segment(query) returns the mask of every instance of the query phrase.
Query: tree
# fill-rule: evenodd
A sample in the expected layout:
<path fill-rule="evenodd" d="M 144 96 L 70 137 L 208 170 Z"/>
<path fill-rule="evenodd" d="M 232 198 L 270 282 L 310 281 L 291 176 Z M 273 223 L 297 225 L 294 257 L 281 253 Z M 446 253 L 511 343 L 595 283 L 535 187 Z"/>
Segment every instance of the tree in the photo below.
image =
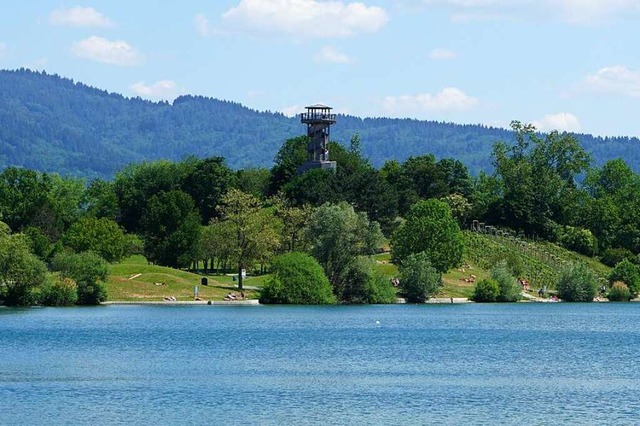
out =
<path fill-rule="evenodd" d="M 226 243 L 233 248 L 231 255 L 237 265 L 238 277 L 238 288 L 243 289 L 243 270 L 251 265 L 256 261 L 274 252 L 279 243 L 278 232 L 278 224 L 272 212 L 262 208 L 260 200 L 254 196 L 232 188 L 222 197 L 219 211 L 223 220 L 228 222 L 233 238 Z"/>
<path fill-rule="evenodd" d="M 187 267 L 192 262 L 198 259 L 199 240 L 201 231 L 200 218 L 193 201 L 189 195 L 179 190 L 160 193 L 151 197 L 141 221 L 142 234 L 145 244 L 145 254 L 150 261 L 161 265 L 173 267 Z"/>
<path fill-rule="evenodd" d="M 260 199 L 264 199 L 268 191 L 270 176 L 270 172 L 267 168 L 250 167 L 245 169 L 239 170 L 236 173 L 236 188 L 246 193 L 249 193 Z"/>
<path fill-rule="evenodd" d="M 522 290 L 520 285 L 512 274 L 505 260 L 499 262 L 491 269 L 491 278 L 498 283 L 499 291 L 497 299 L 498 302 L 517 302 L 521 297 Z"/>
<path fill-rule="evenodd" d="M 147 208 L 147 204 L 153 196 L 157 195 L 161 192 L 167 192 L 180 189 L 185 170 L 174 163 L 166 160 L 158 160 L 160 161 L 131 164 L 117 173 L 114 182 L 114 190 L 117 197 L 120 210 L 119 224 L 123 226 L 127 232 L 139 232 L 141 220 Z"/>
<path fill-rule="evenodd" d="M 46 270 L 44 263 L 29 251 L 29 240 L 24 234 L 11 234 L 9 227 L 4 223 L 0 221 L 0 297 L 6 305 L 15 306 L 27 306 L 33 303 L 32 290 L 44 281 Z"/>
<path fill-rule="evenodd" d="M 203 224 L 207 224 L 212 218 L 217 216 L 217 212 L 216 208 L 219 203 L 221 198 L 235 182 L 236 179 L 232 170 L 226 166 L 224 158 L 220 157 L 212 157 L 201 160 L 197 159 L 192 159 L 193 164 L 189 165 L 181 185 L 181 189 L 192 197 L 199 212 Z"/>
<path fill-rule="evenodd" d="M 492 156 L 496 167 L 495 176 L 500 179 L 503 188 L 501 207 L 502 221 L 511 228 L 522 229 L 546 237 L 552 237 L 555 224 L 568 222 L 568 218 L 575 209 L 575 200 L 577 192 L 575 180 L 577 175 L 585 171 L 591 159 L 572 134 L 553 132 L 548 133 L 544 139 L 537 134 L 534 126 L 513 121 L 511 125 L 516 139 L 515 145 L 510 146 L 503 142 L 495 143 Z"/>
<path fill-rule="evenodd" d="M 459 264 L 462 258 L 463 244 L 460 228 L 452 216 L 451 211 L 447 204 L 439 200 L 432 199 L 420 201 L 415 204 L 408 213 L 406 221 L 399 226 L 394 233 L 391 240 L 391 252 L 393 260 L 402 263 L 409 255 L 424 252 L 435 269 L 442 273 Z"/>
<path fill-rule="evenodd" d="M 441 275 L 432 265 L 428 254 L 424 252 L 411 254 L 404 259 L 400 265 L 400 285 L 403 292 L 408 301 L 412 303 L 424 303 L 431 297 L 435 295 L 442 285 Z"/>
<path fill-rule="evenodd" d="M 594 274 L 583 264 L 576 264 L 564 269 L 561 273 L 558 283 L 556 285 L 556 289 L 558 293 L 558 297 L 567 302 L 592 302 L 596 294 L 598 285 Z"/>
<path fill-rule="evenodd" d="M 296 207 L 290 201 L 280 194 L 271 199 L 275 207 L 275 214 L 283 223 L 282 229 L 283 233 L 281 239 L 284 250 L 289 252 L 298 250 L 305 245 L 304 236 L 304 230 L 308 223 L 313 212 L 313 208 L 306 204 L 300 207 Z"/>
<path fill-rule="evenodd" d="M 76 253 L 62 252 L 57 254 L 54 259 L 52 265 L 53 269 L 60 272 L 60 276 L 64 279 L 70 279 L 74 280 L 77 286 L 78 299 L 77 303 L 81 305 L 95 305 L 108 299 L 105 284 L 108 274 L 108 264 L 105 260 L 95 253 L 87 251 L 80 253 Z"/>
<path fill-rule="evenodd" d="M 608 278 L 611 284 L 618 281 L 625 283 L 628 288 L 632 298 L 637 297 L 640 292 L 640 268 L 632 263 L 628 260 L 624 259 L 613 268 Z"/>
<path fill-rule="evenodd" d="M 292 252 L 277 257 L 271 264 L 271 276 L 267 281 L 261 292 L 260 302 L 268 304 L 302 304 L 313 305 L 334 304 L 336 299 L 332 292 L 331 286 L 322 268 L 314 258 L 309 255 L 298 252 Z"/>
<path fill-rule="evenodd" d="M 356 213 L 351 205 L 342 202 L 338 204 L 325 204 L 316 209 L 310 218 L 305 234 L 311 246 L 311 253 L 322 266 L 337 296 L 344 294 L 347 285 L 346 276 L 350 265 L 357 256 L 365 253 L 369 246 L 368 242 L 376 238 L 373 234 L 380 233 L 379 228 L 372 227 L 365 213 Z"/>
<path fill-rule="evenodd" d="M 120 260 L 125 256 L 127 247 L 127 239 L 122 229 L 112 220 L 104 217 L 98 218 L 87 217 L 79 220 L 72 225 L 66 233 L 63 239 L 65 244 L 76 252 L 92 251 L 98 254 L 108 262 L 116 262 Z"/>
<path fill-rule="evenodd" d="M 295 138 L 289 139 L 285 142 L 278 152 L 274 160 L 274 165 L 271 170 L 271 174 L 269 182 L 268 195 L 276 195 L 285 185 L 293 180 L 297 175 L 297 168 L 305 162 L 308 156 L 307 151 L 307 145 L 309 141 L 307 136 L 300 136 Z"/>
<path fill-rule="evenodd" d="M 386 304 L 395 302 L 396 298 L 396 292 L 391 283 L 380 274 L 375 267 L 375 263 L 370 257 L 360 256 L 353 259 L 346 270 L 344 282 L 343 291 L 339 297 L 342 302 L 353 304 Z"/>

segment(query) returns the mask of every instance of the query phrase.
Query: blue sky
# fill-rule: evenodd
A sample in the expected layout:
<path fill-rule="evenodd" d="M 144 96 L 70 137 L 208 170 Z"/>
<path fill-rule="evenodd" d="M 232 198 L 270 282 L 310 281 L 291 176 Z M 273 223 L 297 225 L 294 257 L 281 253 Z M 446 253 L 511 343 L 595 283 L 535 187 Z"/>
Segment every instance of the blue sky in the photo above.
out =
<path fill-rule="evenodd" d="M 217 0 L 161 1 L 127 0 L 63 1 L 33 0 L 21 2 L 3 0 L 0 9 L 0 69 L 26 67 L 54 73 L 109 91 L 156 100 L 172 100 L 180 94 L 194 94 L 239 102 L 253 109 L 299 113 L 309 104 L 321 102 L 334 107 L 335 112 L 367 117 L 402 117 L 506 127 L 512 119 L 536 124 L 540 130 L 558 129 L 603 135 L 640 136 L 640 0 Z"/>

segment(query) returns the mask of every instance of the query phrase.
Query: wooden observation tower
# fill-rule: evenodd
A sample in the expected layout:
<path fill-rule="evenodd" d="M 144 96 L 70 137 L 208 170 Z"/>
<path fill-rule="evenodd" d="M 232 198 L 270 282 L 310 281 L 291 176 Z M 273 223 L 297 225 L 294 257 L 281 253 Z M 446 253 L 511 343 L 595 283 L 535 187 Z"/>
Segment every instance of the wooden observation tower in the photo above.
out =
<path fill-rule="evenodd" d="M 301 174 L 311 169 L 317 168 L 336 170 L 336 161 L 329 161 L 329 152 L 328 147 L 330 131 L 330 126 L 336 123 L 336 114 L 331 113 L 332 108 L 321 104 L 317 104 L 306 107 L 307 112 L 300 114 L 301 122 L 307 125 L 307 129 L 308 143 L 307 147 L 308 157 L 307 161 L 298 168 L 298 173 Z"/>

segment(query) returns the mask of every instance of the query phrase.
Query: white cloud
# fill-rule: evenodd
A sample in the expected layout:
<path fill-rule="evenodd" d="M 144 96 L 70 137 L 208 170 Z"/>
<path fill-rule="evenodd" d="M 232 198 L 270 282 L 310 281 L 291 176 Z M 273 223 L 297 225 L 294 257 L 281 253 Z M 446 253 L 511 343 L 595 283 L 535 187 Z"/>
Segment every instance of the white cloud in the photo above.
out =
<path fill-rule="evenodd" d="M 141 97 L 153 100 L 165 100 L 172 101 L 180 94 L 180 90 L 175 82 L 171 80 L 161 80 L 151 85 L 146 85 L 145 82 L 138 82 L 133 84 L 129 87 L 132 92 Z"/>
<path fill-rule="evenodd" d="M 539 131 L 546 132 L 556 130 L 562 132 L 581 132 L 582 127 L 577 117 L 571 113 L 561 112 L 561 113 L 546 115 L 543 118 L 532 123 Z"/>
<path fill-rule="evenodd" d="M 293 0 L 241 0 L 238 6 L 232 8 L 223 14 L 223 18 L 229 23 L 234 24 L 241 29 L 249 32 L 281 34 L 312 38 L 336 38 L 347 37 L 362 33 L 371 33 L 380 30 L 387 22 L 389 18 L 385 10 L 379 7 L 366 5 L 360 2 L 347 3 L 340 1 Z"/>
<path fill-rule="evenodd" d="M 439 60 L 446 60 L 453 59 L 456 57 L 456 53 L 450 50 L 442 48 L 438 48 L 433 50 L 429 53 L 429 57 L 432 59 Z"/>
<path fill-rule="evenodd" d="M 296 116 L 303 111 L 305 111 L 303 107 L 296 105 L 292 105 L 294 106 L 285 107 L 281 109 L 281 111 L 285 116 L 290 117 L 294 117 Z"/>
<path fill-rule="evenodd" d="M 209 21 L 204 14 L 197 14 L 194 18 L 195 28 L 197 33 L 202 37 L 209 37 L 213 36 L 224 35 L 224 32 L 219 29 L 215 28 L 211 26 Z"/>
<path fill-rule="evenodd" d="M 590 23 L 615 18 L 629 18 L 640 15 L 640 0 L 420 0 L 419 2 L 428 7 L 436 7 L 445 8 L 451 11 L 451 16 L 454 21 L 467 21 L 505 18 L 538 19 L 552 19 L 572 23 Z"/>
<path fill-rule="evenodd" d="M 347 64 L 352 62 L 349 56 L 336 50 L 334 47 L 328 46 L 324 46 L 315 56 L 316 62 L 332 63 L 343 64 Z"/>
<path fill-rule="evenodd" d="M 141 63 L 143 60 L 142 56 L 130 45 L 124 41 L 111 41 L 101 37 L 95 36 L 90 37 L 73 44 L 72 51 L 76 56 L 83 58 L 105 63 L 123 66 L 129 66 Z"/>
<path fill-rule="evenodd" d="M 597 93 L 618 95 L 622 95 L 632 97 L 640 97 L 640 71 L 635 71 L 621 65 L 606 67 L 602 68 L 595 73 L 584 78 L 581 86 L 584 90 Z"/>
<path fill-rule="evenodd" d="M 74 8 L 61 9 L 53 11 L 50 15 L 50 22 L 55 25 L 81 27 L 112 27 L 114 23 L 101 13 L 90 7 L 72 7 Z"/>
<path fill-rule="evenodd" d="M 458 88 L 451 87 L 442 89 L 440 92 L 434 94 L 426 93 L 414 95 L 392 96 L 386 97 L 383 102 L 383 107 L 386 113 L 392 116 L 423 116 L 427 113 L 438 113 L 459 112 L 471 109 L 478 105 L 478 99 L 466 94 Z"/>

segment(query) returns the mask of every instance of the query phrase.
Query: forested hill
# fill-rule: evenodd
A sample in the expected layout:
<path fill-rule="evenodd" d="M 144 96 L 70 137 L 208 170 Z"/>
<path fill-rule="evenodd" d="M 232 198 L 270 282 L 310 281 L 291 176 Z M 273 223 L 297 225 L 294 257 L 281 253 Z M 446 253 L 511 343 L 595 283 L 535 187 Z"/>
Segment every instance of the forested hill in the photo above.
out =
<path fill-rule="evenodd" d="M 303 134 L 306 130 L 297 117 L 290 118 L 278 113 L 253 111 L 237 103 L 196 96 L 181 96 L 171 104 L 164 102 L 157 103 L 106 92 L 54 75 L 26 70 L 0 71 L 0 169 L 15 165 L 43 171 L 77 176 L 110 178 L 126 164 L 161 158 L 179 160 L 189 155 L 200 157 L 223 156 L 232 168 L 243 168 L 257 166 L 270 167 L 276 153 L 285 140 Z M 510 140 L 511 134 L 507 130 L 476 125 L 464 125 L 406 119 L 338 117 L 338 122 L 332 129 L 332 139 L 347 144 L 354 134 L 359 134 L 364 154 L 378 167 L 390 159 L 404 160 L 410 156 L 433 153 L 437 158 L 455 157 L 468 166 L 472 173 L 491 169 L 490 155 L 492 144 L 497 140 Z M 621 156 L 635 171 L 640 171 L 640 139 L 624 137 L 602 138 L 585 135 L 577 135 L 585 148 L 593 155 L 596 165 Z"/>

